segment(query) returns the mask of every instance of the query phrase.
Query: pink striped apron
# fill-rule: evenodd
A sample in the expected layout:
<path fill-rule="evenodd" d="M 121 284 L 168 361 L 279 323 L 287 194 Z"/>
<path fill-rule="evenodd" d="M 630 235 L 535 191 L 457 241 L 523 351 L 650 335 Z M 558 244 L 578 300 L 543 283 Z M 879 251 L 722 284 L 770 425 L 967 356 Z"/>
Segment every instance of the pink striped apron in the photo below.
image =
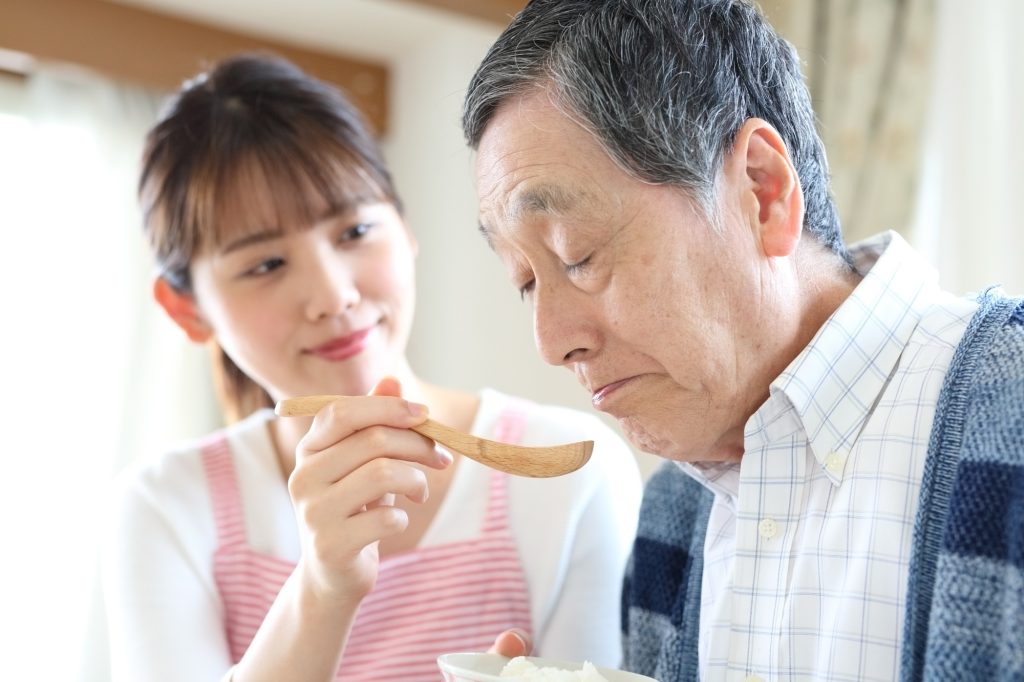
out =
<path fill-rule="evenodd" d="M 437 655 L 451 652 L 487 650 L 498 633 L 513 626 L 532 632 L 527 587 L 517 549 L 509 529 L 507 506 L 507 475 L 493 470 L 490 477 L 490 496 L 483 525 L 477 538 L 407 551 L 382 559 L 375 588 L 364 600 L 354 623 L 336 679 L 348 681 L 436 682 L 441 676 L 436 664 Z M 223 434 L 202 448 L 202 457 L 211 494 L 219 544 L 214 560 L 214 576 L 224 605 L 226 632 L 233 662 L 240 661 L 295 564 L 254 550 L 247 543 L 243 511 L 230 448 Z M 513 444 L 521 439 L 524 421 L 522 413 L 508 409 L 501 417 L 494 437 Z"/>

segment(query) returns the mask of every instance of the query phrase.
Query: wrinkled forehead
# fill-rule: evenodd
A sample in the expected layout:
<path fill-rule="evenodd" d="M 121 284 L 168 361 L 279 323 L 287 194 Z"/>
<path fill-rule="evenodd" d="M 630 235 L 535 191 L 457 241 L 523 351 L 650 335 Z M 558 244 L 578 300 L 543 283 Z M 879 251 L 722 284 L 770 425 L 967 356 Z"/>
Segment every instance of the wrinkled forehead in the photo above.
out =
<path fill-rule="evenodd" d="M 497 230 L 501 223 L 513 223 L 535 216 L 563 215 L 577 211 L 608 183 L 619 180 L 622 173 L 593 134 L 563 108 L 548 89 L 536 89 L 507 100 L 498 107 L 483 132 L 477 150 L 475 169 L 481 223 L 485 232 Z"/>
<path fill-rule="evenodd" d="M 481 210 L 479 229 L 491 249 L 500 253 L 509 249 L 512 243 L 535 236 L 538 231 L 529 229 L 545 222 L 578 221 L 585 216 L 586 207 L 592 204 L 585 188 L 555 177 L 548 178 L 534 177 L 510 188 L 488 204 L 491 210 Z"/>
<path fill-rule="evenodd" d="M 361 168 L 337 159 L 329 159 L 316 163 L 277 162 L 273 159 L 250 155 L 233 168 L 224 170 L 214 184 L 218 197 L 209 204 L 213 209 L 208 224 L 213 226 L 211 247 L 215 249 L 251 234 L 269 231 L 293 232 L 308 229 L 325 218 L 350 213 L 365 204 L 390 201 L 383 190 Z"/>

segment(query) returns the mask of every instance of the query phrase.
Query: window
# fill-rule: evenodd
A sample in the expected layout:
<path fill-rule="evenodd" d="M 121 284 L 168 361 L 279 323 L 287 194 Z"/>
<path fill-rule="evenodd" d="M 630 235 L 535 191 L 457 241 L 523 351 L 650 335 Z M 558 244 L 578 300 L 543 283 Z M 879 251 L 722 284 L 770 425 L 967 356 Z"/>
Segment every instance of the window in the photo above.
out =
<path fill-rule="evenodd" d="M 42 677 L 71 680 L 82 664 L 83 633 L 96 631 L 91 601 L 95 599 L 97 547 L 111 475 L 130 461 L 156 455 L 173 440 L 203 433 L 217 424 L 217 414 L 205 375 L 205 353 L 189 345 L 149 300 L 151 260 L 141 234 L 135 187 L 144 134 L 156 116 L 159 97 L 127 90 L 89 75 L 41 72 L 25 80 L 0 77 L 0 236 L 4 258 L 0 273 L 5 332 L 0 352 L 6 467 L 0 482 L 0 507 L 9 559 L 3 567 L 1 634 L 11 646 L 0 676 L 6 680 Z M 182 400 L 191 383 L 195 401 Z"/>

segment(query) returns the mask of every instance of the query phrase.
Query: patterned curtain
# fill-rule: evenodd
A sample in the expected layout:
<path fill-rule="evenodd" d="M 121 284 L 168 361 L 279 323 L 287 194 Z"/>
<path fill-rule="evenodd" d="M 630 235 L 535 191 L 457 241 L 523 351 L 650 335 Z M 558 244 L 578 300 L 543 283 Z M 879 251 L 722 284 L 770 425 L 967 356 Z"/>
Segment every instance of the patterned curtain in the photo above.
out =
<path fill-rule="evenodd" d="M 774 26 L 799 52 L 830 163 L 833 191 L 841 216 L 845 238 L 848 244 L 886 229 L 895 229 L 909 239 L 919 174 L 922 131 L 928 92 L 936 0 L 761 0 L 761 8 Z"/>

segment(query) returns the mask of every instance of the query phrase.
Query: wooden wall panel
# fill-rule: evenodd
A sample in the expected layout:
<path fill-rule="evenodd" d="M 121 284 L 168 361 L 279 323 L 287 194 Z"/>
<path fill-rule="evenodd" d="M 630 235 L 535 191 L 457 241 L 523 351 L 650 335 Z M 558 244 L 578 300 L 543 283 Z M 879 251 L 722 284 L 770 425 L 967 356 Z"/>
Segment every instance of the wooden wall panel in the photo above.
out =
<path fill-rule="evenodd" d="M 527 4 L 527 0 L 404 0 L 405 2 L 424 5 L 452 12 L 473 18 L 486 20 L 504 26 L 508 24 L 511 18 Z"/>
<path fill-rule="evenodd" d="M 98 0 L 2 0 L 0 11 L 0 48 L 23 52 L 41 59 L 76 63 L 120 79 L 166 90 L 176 89 L 182 81 L 214 60 L 241 51 L 268 50 L 287 58 L 317 77 L 342 87 L 363 112 L 376 132 L 386 132 L 388 72 L 385 66 L 367 61 L 299 48 L 148 11 Z"/>

